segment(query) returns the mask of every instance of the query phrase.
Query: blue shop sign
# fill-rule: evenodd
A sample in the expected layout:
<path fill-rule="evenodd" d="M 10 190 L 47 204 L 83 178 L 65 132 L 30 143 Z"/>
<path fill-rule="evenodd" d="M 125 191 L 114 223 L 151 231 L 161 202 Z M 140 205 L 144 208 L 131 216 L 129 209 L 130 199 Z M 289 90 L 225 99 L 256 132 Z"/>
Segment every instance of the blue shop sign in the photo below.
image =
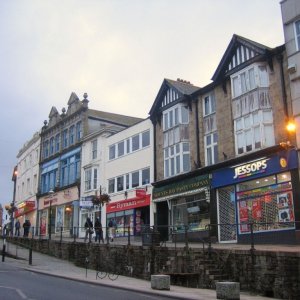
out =
<path fill-rule="evenodd" d="M 287 171 L 298 167 L 297 150 L 290 150 L 288 151 L 283 151 L 279 152 L 274 155 L 260 158 L 237 165 L 230 167 L 214 171 L 212 174 L 212 187 L 215 188 L 235 184 L 246 181 L 270 175 Z"/>

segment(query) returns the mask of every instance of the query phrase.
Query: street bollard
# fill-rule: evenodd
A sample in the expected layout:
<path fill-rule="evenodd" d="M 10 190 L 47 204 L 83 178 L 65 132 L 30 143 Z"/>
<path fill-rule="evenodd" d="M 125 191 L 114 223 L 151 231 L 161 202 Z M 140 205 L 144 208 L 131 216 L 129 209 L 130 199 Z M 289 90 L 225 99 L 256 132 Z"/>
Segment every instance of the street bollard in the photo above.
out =
<path fill-rule="evenodd" d="M 32 248 L 29 248 L 29 265 L 32 265 Z"/>
<path fill-rule="evenodd" d="M 2 262 L 6 261 L 5 260 L 6 245 L 5 238 L 4 240 L 2 252 Z"/>
<path fill-rule="evenodd" d="M 128 226 L 128 245 L 132 244 L 131 243 L 130 238 L 130 226 Z"/>

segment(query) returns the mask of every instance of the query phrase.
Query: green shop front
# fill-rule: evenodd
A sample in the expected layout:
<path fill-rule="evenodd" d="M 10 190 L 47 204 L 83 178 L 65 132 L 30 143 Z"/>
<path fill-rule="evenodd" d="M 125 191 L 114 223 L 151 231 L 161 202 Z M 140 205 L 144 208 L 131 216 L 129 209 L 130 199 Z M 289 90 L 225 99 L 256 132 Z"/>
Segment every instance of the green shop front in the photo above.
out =
<path fill-rule="evenodd" d="M 210 224 L 210 179 L 209 175 L 202 175 L 190 177 L 182 175 L 172 178 L 172 181 L 166 180 L 154 183 L 154 187 L 152 197 L 153 202 L 156 208 L 155 221 L 162 240 L 169 240 L 184 241 L 186 232 L 189 241 L 196 241 L 208 235 L 208 224 Z"/>

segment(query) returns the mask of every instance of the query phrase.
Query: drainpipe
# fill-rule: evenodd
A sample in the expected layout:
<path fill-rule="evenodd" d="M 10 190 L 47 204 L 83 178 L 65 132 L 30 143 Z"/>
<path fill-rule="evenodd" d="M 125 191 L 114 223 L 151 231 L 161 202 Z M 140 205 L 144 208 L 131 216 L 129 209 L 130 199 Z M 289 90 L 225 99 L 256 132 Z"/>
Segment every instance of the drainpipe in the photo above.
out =
<path fill-rule="evenodd" d="M 283 56 L 282 54 L 278 54 L 277 57 L 276 57 L 280 65 L 280 79 L 281 83 L 282 99 L 284 107 L 284 111 L 286 120 L 288 120 L 289 116 L 288 109 L 287 98 L 285 84 L 284 74 L 283 63 Z"/>
<path fill-rule="evenodd" d="M 197 97 L 195 103 L 196 107 L 195 112 L 195 117 L 196 141 L 196 149 L 197 167 L 199 168 L 201 167 L 200 158 L 200 138 L 199 121 L 199 117 L 198 102 L 199 102 Z"/>

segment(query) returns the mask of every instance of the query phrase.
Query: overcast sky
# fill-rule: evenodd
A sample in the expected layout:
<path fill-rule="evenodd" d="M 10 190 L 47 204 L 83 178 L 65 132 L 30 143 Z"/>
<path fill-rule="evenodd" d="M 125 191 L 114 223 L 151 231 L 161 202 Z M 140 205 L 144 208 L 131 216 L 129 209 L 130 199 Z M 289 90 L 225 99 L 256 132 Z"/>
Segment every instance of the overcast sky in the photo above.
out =
<path fill-rule="evenodd" d="M 210 83 L 211 78 L 234 33 L 271 47 L 280 46 L 284 41 L 279 0 L 106 0 L 0 0 L 0 81 L 1 103 L 0 120 L 1 124 L 0 147 L 0 203 L 4 204 L 12 202 L 13 186 L 11 179 L 14 166 L 17 162 L 16 155 L 24 143 L 31 138 L 34 132 L 39 130 L 54 105 L 59 111 L 66 106 L 71 92 L 75 92 L 81 100 L 84 92 L 88 92 L 89 108 L 146 118 L 164 78 L 174 79 L 181 78 L 189 81 L 197 86 L 204 86 Z"/>

